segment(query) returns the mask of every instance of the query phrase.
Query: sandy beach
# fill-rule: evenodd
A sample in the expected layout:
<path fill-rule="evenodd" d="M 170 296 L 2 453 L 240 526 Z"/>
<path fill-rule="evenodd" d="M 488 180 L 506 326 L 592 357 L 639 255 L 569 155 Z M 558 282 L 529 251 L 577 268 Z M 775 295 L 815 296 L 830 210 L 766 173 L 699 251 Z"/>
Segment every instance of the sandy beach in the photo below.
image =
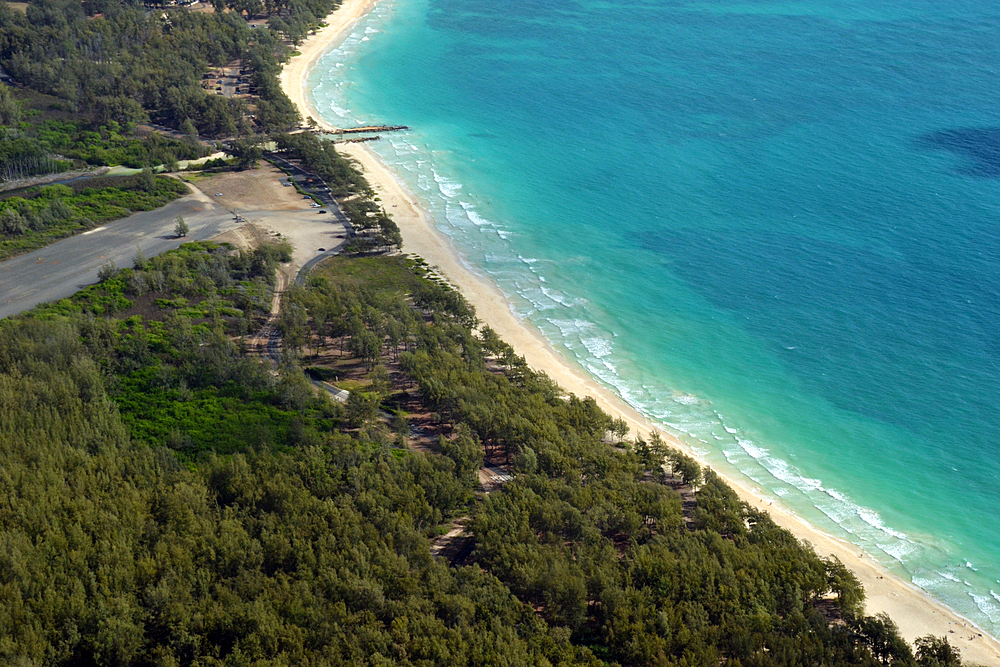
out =
<path fill-rule="evenodd" d="M 553 349 L 536 328 L 513 313 L 505 297 L 493 283 L 469 269 L 445 236 L 438 232 L 416 198 L 403 187 L 389 168 L 364 144 L 345 144 L 339 149 L 357 162 L 402 231 L 405 252 L 421 256 L 461 291 L 474 306 L 480 319 L 491 327 L 536 369 L 544 371 L 563 388 L 580 396 L 593 396 L 604 410 L 627 421 L 634 431 L 645 435 L 654 428 L 646 419 L 617 396 Z M 960 649 L 965 664 L 1000 665 L 1000 642 L 984 633 L 972 623 L 929 597 L 925 592 L 884 569 L 856 546 L 818 530 L 784 508 L 763 498 L 745 482 L 727 475 L 725 479 L 749 505 L 767 510 L 777 523 L 811 544 L 821 556 L 834 555 L 856 574 L 864 586 L 867 598 L 866 611 L 870 614 L 887 612 L 909 641 L 928 634 L 943 636 Z M 346 36 L 346 32 L 375 5 L 372 0 L 346 0 L 340 9 L 328 18 L 329 26 L 300 45 L 301 55 L 291 59 L 280 77 L 287 94 L 305 116 L 311 116 L 325 126 L 309 102 L 304 80 L 311 66 L 328 50 Z M 675 446 L 691 453 L 679 440 L 663 433 Z"/>

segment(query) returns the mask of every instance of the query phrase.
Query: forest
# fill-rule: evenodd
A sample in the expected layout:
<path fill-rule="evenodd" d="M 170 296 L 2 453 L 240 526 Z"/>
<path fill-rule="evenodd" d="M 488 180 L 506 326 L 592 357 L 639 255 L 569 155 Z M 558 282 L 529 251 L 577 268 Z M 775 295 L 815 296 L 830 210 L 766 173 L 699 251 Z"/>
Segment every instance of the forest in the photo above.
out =
<path fill-rule="evenodd" d="M 298 120 L 298 114 L 277 81 L 280 64 L 297 44 L 339 4 L 334 0 L 287 0 L 279 2 L 253 0 L 215 1 L 210 11 L 192 11 L 179 7 L 152 7 L 126 0 L 38 0 L 29 4 L 23 14 L 0 1 L 0 68 L 22 87 L 55 98 L 52 103 L 90 121 L 95 129 L 115 123 L 129 131 L 137 123 L 151 121 L 210 139 L 286 130 Z M 238 61 L 251 80 L 253 114 L 246 99 L 208 94 L 201 84 L 209 69 Z M 9 101 L 0 97 L 0 124 L 10 126 L 16 113 Z M 267 23 L 254 30 L 247 21 L 255 17 L 267 18 Z"/>
<path fill-rule="evenodd" d="M 221 66 L 240 58 L 252 66 L 261 97 L 256 115 L 264 130 L 289 126 L 298 115 L 277 84 L 276 38 L 270 30 L 253 31 L 237 13 L 148 12 L 140 5 L 122 2 L 88 4 L 63 0 L 45 0 L 29 4 L 24 15 L 0 3 L 0 66 L 19 84 L 60 101 L 70 112 L 89 119 L 95 127 L 115 122 L 125 129 L 150 120 L 180 129 L 190 124 L 203 137 L 235 136 L 252 132 L 244 100 L 209 94 L 200 85 L 210 66 Z"/>
<path fill-rule="evenodd" d="M 277 365 L 252 354 L 254 334 L 267 323 L 277 266 L 290 258 L 287 245 L 244 250 L 200 241 L 151 259 L 137 256 L 133 268 L 103 271 L 101 283 L 0 324 L 0 475 L 7 490 L 0 498 L 0 663 L 16 665 L 921 665 L 961 665 L 957 652 L 942 638 L 926 637 L 910 648 L 887 617 L 864 617 L 862 588 L 837 560 L 824 559 L 744 503 L 713 474 L 657 439 L 645 443 L 598 409 L 593 400 L 566 394 L 477 321 L 472 306 L 417 259 L 400 256 L 333 257 L 316 269 L 307 285 L 287 291 L 278 320 L 285 348 Z M 456 520 L 467 526 L 467 547 L 451 559 L 430 555 Z M 510 471 L 510 481 L 483 494 L 478 474 L 484 462 Z M 332 399 L 322 379 L 351 389 L 345 404 Z"/>

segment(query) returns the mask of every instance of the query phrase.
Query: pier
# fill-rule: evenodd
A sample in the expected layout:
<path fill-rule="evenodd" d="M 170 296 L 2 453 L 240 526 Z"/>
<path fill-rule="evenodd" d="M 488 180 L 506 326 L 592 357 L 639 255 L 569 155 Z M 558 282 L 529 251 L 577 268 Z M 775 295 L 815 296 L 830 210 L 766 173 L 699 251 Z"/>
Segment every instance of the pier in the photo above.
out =
<path fill-rule="evenodd" d="M 373 133 L 384 132 L 389 132 L 409 130 L 410 128 L 404 125 L 397 125 L 393 126 L 387 125 L 376 125 L 372 126 L 365 126 L 353 128 L 341 128 L 334 133 L 341 134 Z"/>
<path fill-rule="evenodd" d="M 375 134 L 387 132 L 395 132 L 409 130 L 410 126 L 400 125 L 373 125 L 350 128 L 326 129 L 321 129 L 309 128 L 313 131 L 326 135 L 332 135 L 339 138 L 334 141 L 369 141 L 374 138 L 345 138 L 345 135 Z"/>

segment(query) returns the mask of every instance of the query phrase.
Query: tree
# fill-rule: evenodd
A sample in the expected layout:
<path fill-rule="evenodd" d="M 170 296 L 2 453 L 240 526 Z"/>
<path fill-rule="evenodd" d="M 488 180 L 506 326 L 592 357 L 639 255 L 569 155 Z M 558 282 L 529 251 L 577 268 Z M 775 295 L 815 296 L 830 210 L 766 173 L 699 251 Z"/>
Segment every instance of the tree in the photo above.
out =
<path fill-rule="evenodd" d="M 263 152 L 257 139 L 246 138 L 230 141 L 230 147 L 228 151 L 237 160 L 237 166 L 241 169 L 254 168 L 263 156 Z"/>
<path fill-rule="evenodd" d="M 355 428 L 359 427 L 368 422 L 374 421 L 378 417 L 379 398 L 377 394 L 373 392 L 351 391 L 346 402 L 346 415 L 348 425 Z"/>
<path fill-rule="evenodd" d="M 617 418 L 612 421 L 609 431 L 613 436 L 616 443 L 622 443 L 630 431 L 628 424 L 624 418 Z"/>
<path fill-rule="evenodd" d="M 21 105 L 12 95 L 9 88 L 4 85 L 0 85 L 0 125 L 16 126 L 22 115 L 22 109 Z"/>
<path fill-rule="evenodd" d="M 178 238 L 182 238 L 188 235 L 189 231 L 189 228 L 182 216 L 178 215 L 175 221 L 175 226 L 174 231 Z"/>
<path fill-rule="evenodd" d="M 191 119 L 187 118 L 182 124 L 180 129 L 188 138 L 197 141 L 199 134 L 195 125 Z"/>
<path fill-rule="evenodd" d="M 959 651 L 948 642 L 946 638 L 929 635 L 915 640 L 917 660 L 920 667 L 959 667 L 961 663 Z"/>
<path fill-rule="evenodd" d="M 908 644 L 899 634 L 898 627 L 887 614 L 881 613 L 875 616 L 867 617 L 859 617 L 855 626 L 864 642 L 868 644 L 874 656 L 884 664 L 912 664 L 913 656 Z M 843 568 L 838 559 L 837 564 Z"/>
<path fill-rule="evenodd" d="M 117 276 L 119 272 L 117 265 L 112 260 L 110 262 L 103 264 L 98 271 L 98 279 L 101 284 Z"/>
<path fill-rule="evenodd" d="M 156 178 L 151 168 L 145 166 L 138 175 L 139 183 L 139 187 L 143 190 L 148 192 L 153 190 L 156 185 Z"/>
<path fill-rule="evenodd" d="M 827 573 L 827 579 L 830 591 L 837 595 L 842 610 L 855 616 L 861 616 L 864 606 L 864 588 L 855 575 L 834 555 L 829 559 L 823 560 Z M 885 621 L 892 622 L 886 617 Z"/>

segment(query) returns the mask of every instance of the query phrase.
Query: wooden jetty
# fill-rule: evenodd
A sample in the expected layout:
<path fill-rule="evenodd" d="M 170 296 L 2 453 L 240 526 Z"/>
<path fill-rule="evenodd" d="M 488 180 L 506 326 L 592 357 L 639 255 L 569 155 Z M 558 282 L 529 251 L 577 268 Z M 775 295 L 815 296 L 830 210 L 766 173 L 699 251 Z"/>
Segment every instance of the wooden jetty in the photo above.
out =
<path fill-rule="evenodd" d="M 366 126 L 350 128 L 343 128 L 335 130 L 323 130 L 323 134 L 331 134 L 338 135 L 389 132 L 409 130 L 409 126 L 401 125 L 374 125 L 372 126 Z"/>
<path fill-rule="evenodd" d="M 342 129 L 337 133 L 344 134 L 365 133 L 388 132 L 408 130 L 411 129 L 407 126 L 403 125 L 392 126 L 386 125 L 379 125 L 377 126 L 365 126 L 353 128 L 346 128 Z"/>
<path fill-rule="evenodd" d="M 360 137 L 348 138 L 344 138 L 332 140 L 332 143 L 338 144 L 345 143 L 361 143 L 375 141 L 379 140 L 381 138 L 379 134 L 374 136 Z"/>

